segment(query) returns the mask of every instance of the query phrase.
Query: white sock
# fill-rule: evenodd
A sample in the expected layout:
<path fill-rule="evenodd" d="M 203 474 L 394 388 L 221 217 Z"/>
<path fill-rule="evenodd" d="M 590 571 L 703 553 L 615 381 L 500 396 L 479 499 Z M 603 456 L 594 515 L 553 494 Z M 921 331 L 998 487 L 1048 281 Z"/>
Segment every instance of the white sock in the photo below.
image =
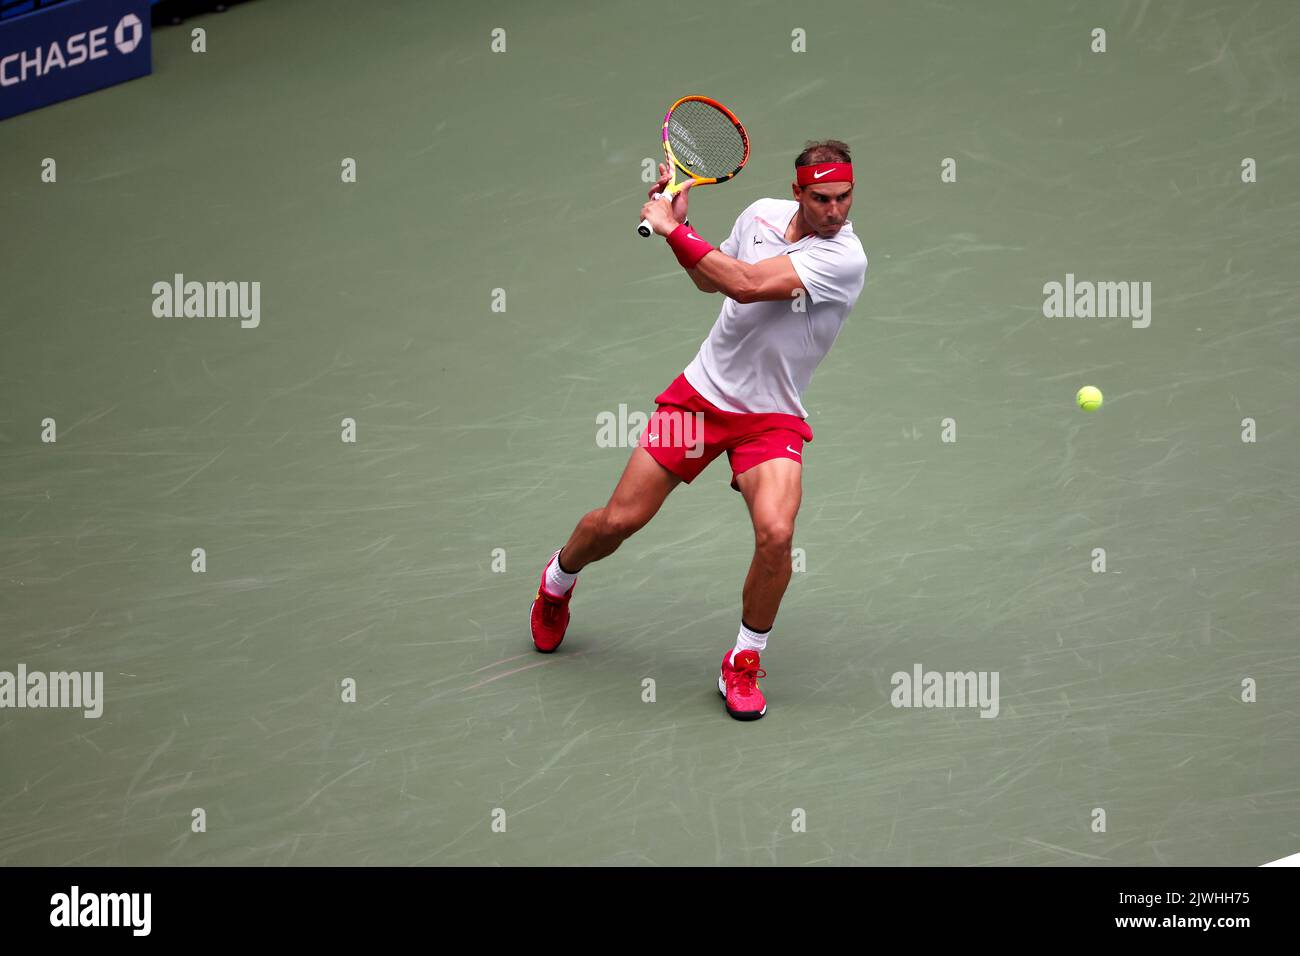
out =
<path fill-rule="evenodd" d="M 577 578 L 577 573 L 570 573 L 563 571 L 559 566 L 558 551 L 547 567 L 546 576 L 546 590 L 557 596 L 563 596 L 570 590 Z"/>
<path fill-rule="evenodd" d="M 771 632 L 771 628 L 764 632 L 757 632 L 748 628 L 742 621 L 736 643 L 730 660 L 734 665 L 734 655 L 741 650 L 752 650 L 761 653 L 765 651 L 768 638 Z"/>

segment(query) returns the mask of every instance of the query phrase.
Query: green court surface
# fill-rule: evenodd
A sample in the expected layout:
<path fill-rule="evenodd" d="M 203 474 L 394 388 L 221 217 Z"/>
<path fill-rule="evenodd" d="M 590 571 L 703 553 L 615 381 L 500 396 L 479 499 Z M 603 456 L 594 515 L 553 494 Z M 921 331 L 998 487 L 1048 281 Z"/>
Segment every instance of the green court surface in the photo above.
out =
<path fill-rule="evenodd" d="M 0 669 L 103 671 L 104 712 L 0 709 L 0 864 L 1254 865 L 1300 851 L 1300 484 L 1296 416 L 1300 359 L 1300 14 L 1291 2 L 1063 3 L 356 3 L 263 0 L 154 32 L 154 75 L 0 123 Z M 724 461 L 716 462 L 615 555 L 582 571 L 565 645 L 552 657 L 534 653 L 525 622 L 543 564 L 585 512 L 605 504 L 630 450 L 596 443 L 598 415 L 649 410 L 708 334 L 721 300 L 698 293 L 661 242 L 634 235 L 664 108 L 690 91 L 725 101 L 749 126 L 754 158 L 735 182 L 693 192 L 691 221 L 716 244 L 753 199 L 788 195 L 794 157 L 809 138 L 838 137 L 853 145 L 857 182 L 852 220 L 871 261 L 864 293 L 804 398 L 813 428 L 795 544 L 803 552 L 764 656 L 769 715 L 748 725 L 728 719 L 714 687 L 720 656 L 735 638 L 753 531 Z M 1001 705 L 991 720 L 972 708 L 892 707 L 890 675 L 914 669 L 997 672 Z M 1151 319 L 1044 317 L 1044 283 L 1077 280 L 1151 282 Z M 188 280 L 260 282 L 260 320 L 155 317 L 153 284 Z M 1072 401 L 1085 383 L 1106 393 L 1094 415 Z M 189 51 L 194 26 L 206 28 L 208 53 Z M 1093 27 L 1106 28 L 1106 53 L 1091 53 Z"/>

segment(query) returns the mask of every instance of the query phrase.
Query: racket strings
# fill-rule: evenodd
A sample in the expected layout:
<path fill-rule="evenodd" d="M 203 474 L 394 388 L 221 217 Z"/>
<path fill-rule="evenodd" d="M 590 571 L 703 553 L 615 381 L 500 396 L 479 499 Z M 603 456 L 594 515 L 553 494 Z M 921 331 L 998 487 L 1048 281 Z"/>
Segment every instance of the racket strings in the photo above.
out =
<path fill-rule="evenodd" d="M 711 105 L 698 101 L 688 101 L 677 106 L 669 117 L 668 137 L 676 160 L 690 172 L 703 178 L 722 177 L 742 166 L 745 154 L 744 139 L 731 119 Z"/>

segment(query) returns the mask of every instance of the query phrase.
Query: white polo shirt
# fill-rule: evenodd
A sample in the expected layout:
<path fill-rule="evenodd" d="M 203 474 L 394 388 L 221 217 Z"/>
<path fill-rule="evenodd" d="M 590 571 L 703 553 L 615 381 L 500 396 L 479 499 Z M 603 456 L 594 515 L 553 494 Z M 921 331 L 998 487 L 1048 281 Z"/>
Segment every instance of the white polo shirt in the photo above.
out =
<path fill-rule="evenodd" d="M 800 204 L 793 200 L 760 199 L 741 212 L 729 237 L 718 247 L 724 254 L 752 264 L 777 255 L 788 255 L 806 290 L 802 311 L 794 310 L 794 299 L 741 304 L 727 296 L 714 326 L 683 374 L 693 387 L 710 402 L 726 411 L 749 413 L 785 413 L 807 418 L 801 399 L 813 373 L 831 347 L 864 286 L 868 257 L 848 221 L 832 239 L 812 235 L 790 244 L 783 237 Z"/>

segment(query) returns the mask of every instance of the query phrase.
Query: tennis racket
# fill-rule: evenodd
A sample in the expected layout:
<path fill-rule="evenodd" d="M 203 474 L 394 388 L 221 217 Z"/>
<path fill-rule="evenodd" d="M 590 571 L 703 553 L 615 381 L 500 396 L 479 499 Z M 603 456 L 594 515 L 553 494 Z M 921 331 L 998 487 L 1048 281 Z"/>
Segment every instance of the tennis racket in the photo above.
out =
<path fill-rule="evenodd" d="M 671 177 L 667 188 L 652 198 L 672 197 L 680 188 L 677 178 L 678 171 L 693 179 L 697 185 L 715 184 L 729 180 L 739 173 L 749 158 L 749 139 L 743 126 L 734 113 L 717 101 L 703 96 L 693 95 L 681 98 L 673 104 L 664 119 L 662 135 L 663 147 Z M 644 237 L 652 236 L 652 228 L 643 220 L 638 227 L 638 233 Z"/>

